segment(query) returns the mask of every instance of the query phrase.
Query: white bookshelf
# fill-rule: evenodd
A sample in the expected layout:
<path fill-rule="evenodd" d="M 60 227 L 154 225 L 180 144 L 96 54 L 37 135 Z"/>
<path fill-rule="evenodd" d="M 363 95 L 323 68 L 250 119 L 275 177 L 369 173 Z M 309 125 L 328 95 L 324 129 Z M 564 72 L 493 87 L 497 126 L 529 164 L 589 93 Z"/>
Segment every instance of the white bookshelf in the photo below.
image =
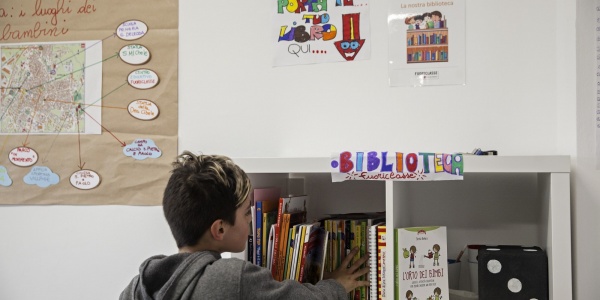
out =
<path fill-rule="evenodd" d="M 414 226 L 443 225 L 448 227 L 448 250 L 450 254 L 459 252 L 465 244 L 489 244 L 537 245 L 547 251 L 549 270 L 549 287 L 550 299 L 572 299 L 570 196 L 570 156 L 478 156 L 464 155 L 464 181 L 409 182 L 389 181 L 359 181 L 331 182 L 330 157 L 276 158 L 238 158 L 234 159 L 250 176 L 255 187 L 280 186 L 284 194 L 303 193 L 310 195 L 309 218 L 318 218 L 328 213 L 366 211 L 386 211 L 388 228 Z M 393 291 L 393 272 L 388 272 L 386 278 L 388 291 Z M 388 260 L 387 270 L 393 270 L 393 261 Z M 393 241 L 391 231 L 388 231 L 388 241 Z M 392 257 L 392 247 L 388 247 L 388 257 Z M 469 289 L 461 279 L 461 288 Z"/>

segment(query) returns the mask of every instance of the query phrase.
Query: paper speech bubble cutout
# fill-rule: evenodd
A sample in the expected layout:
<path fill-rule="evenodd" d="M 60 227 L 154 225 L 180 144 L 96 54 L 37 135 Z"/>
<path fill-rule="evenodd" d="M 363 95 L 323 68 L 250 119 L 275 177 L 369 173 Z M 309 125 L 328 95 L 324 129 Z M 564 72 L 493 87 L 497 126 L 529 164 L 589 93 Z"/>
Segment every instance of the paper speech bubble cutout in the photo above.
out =
<path fill-rule="evenodd" d="M 8 173 L 8 171 L 4 166 L 0 166 L 0 186 L 4 186 L 7 187 L 11 185 L 12 185 L 12 181 Z"/>
<path fill-rule="evenodd" d="M 153 71 L 149 69 L 140 69 L 132 71 L 129 75 L 127 79 L 129 84 L 134 88 L 143 90 L 152 88 L 159 84 L 160 79 L 157 74 Z"/>
<path fill-rule="evenodd" d="M 132 45 L 127 45 L 121 48 L 119 52 L 119 57 L 125 62 L 132 65 L 140 65 L 144 64 L 149 61 L 151 57 L 151 53 L 145 46 L 138 44 L 130 44 Z"/>
<path fill-rule="evenodd" d="M 76 188 L 82 190 L 89 190 L 95 188 L 100 185 L 101 179 L 98 173 L 92 170 L 85 169 L 74 172 L 71 176 L 70 181 L 71 185 Z"/>
<path fill-rule="evenodd" d="M 47 167 L 43 166 L 34 166 L 30 171 L 24 178 L 24 183 L 31 185 L 36 185 L 42 188 L 45 188 L 51 185 L 58 184 L 60 178 L 57 174 L 53 173 L 51 169 Z"/>
<path fill-rule="evenodd" d="M 131 102 L 128 106 L 128 111 L 131 116 L 137 119 L 146 121 L 156 119 L 159 114 L 159 109 L 157 105 L 153 102 L 149 100 L 142 99 L 138 99 Z"/>
<path fill-rule="evenodd" d="M 129 20 L 122 23 L 118 26 L 116 30 L 116 34 L 120 39 L 130 41 L 138 39 L 143 37 L 148 31 L 148 26 L 144 22 L 137 20 Z"/>
<path fill-rule="evenodd" d="M 127 156 L 135 158 L 137 160 L 143 160 L 147 158 L 157 158 L 161 156 L 162 152 L 156 145 L 153 140 L 149 139 L 137 139 L 128 145 L 123 148 L 123 153 Z"/>
<path fill-rule="evenodd" d="M 16 147 L 10 151 L 9 156 L 9 161 L 17 166 L 24 167 L 28 167 L 34 165 L 38 160 L 38 155 L 36 151 L 28 147 Z"/>

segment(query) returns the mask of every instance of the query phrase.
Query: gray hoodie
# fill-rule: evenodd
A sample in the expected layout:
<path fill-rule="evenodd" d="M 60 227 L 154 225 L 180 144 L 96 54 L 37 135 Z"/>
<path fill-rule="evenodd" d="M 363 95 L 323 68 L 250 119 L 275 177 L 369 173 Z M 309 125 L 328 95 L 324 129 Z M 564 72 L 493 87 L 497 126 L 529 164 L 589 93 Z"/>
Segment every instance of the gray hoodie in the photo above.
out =
<path fill-rule="evenodd" d="M 223 260 L 218 252 L 203 251 L 193 253 L 182 253 L 169 256 L 154 256 L 146 260 L 140 267 L 140 274 L 134 277 L 132 281 L 120 295 L 120 300 L 165 300 L 226 299 L 281 299 L 290 300 L 297 299 L 301 300 L 318 299 L 347 299 L 347 294 L 341 284 L 334 280 L 321 280 L 316 285 L 304 284 L 291 280 L 280 282 L 273 279 L 270 271 L 243 260 L 232 258 Z"/>

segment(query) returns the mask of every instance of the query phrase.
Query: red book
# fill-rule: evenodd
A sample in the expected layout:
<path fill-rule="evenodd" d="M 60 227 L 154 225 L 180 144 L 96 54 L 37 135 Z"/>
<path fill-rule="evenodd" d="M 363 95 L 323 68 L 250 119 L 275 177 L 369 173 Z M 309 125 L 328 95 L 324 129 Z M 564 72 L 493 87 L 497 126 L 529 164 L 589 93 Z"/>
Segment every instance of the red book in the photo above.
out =
<path fill-rule="evenodd" d="M 275 233 L 273 241 L 273 250 L 271 262 L 271 272 L 274 279 L 276 279 L 278 274 L 277 273 L 277 256 L 279 252 L 278 250 L 279 240 L 279 225 L 275 224 L 274 225 L 275 229 Z"/>
<path fill-rule="evenodd" d="M 279 201 L 275 226 L 275 234 L 273 242 L 273 251 L 271 265 L 271 271 L 273 278 L 277 280 L 279 272 L 278 269 L 278 261 L 279 249 L 280 237 L 279 239 L 280 233 L 280 229 L 283 219 L 284 198 L 280 198 Z"/>

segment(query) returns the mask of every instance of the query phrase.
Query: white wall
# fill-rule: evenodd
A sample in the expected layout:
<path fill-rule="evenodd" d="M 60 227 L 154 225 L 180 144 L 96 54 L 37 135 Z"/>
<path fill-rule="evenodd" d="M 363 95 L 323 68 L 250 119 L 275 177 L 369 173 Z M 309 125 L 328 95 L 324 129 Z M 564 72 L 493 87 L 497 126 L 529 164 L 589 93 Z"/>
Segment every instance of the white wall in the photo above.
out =
<path fill-rule="evenodd" d="M 573 14 L 590 17 L 584 5 L 592 5 L 592 0 L 518 1 L 467 1 L 467 85 L 415 88 L 389 88 L 387 71 L 388 36 L 386 19 L 389 0 L 373 0 L 371 6 L 372 58 L 366 61 L 272 68 L 271 6 L 268 1 L 180 1 L 180 148 L 239 157 L 327 156 L 333 152 L 348 149 L 414 149 L 422 151 L 470 151 L 476 147 L 499 150 L 500 155 L 568 154 L 574 156 L 573 191 L 574 257 L 575 290 L 581 300 L 600 294 L 594 275 L 600 264 L 595 257 L 599 245 L 597 216 L 600 211 L 598 175 L 589 162 L 594 160 L 590 115 L 594 105 L 593 83 L 586 79 L 594 56 L 592 44 L 581 42 L 588 50 L 576 49 L 572 38 L 577 24 L 580 35 L 592 35 Z M 175 247 L 159 207 L 92 206 L 88 207 L 58 206 L 0 206 L 0 299 L 22 300 L 37 299 L 115 299 L 137 270 L 142 260 L 154 254 L 175 252 Z M 575 70 L 575 54 L 592 55 L 590 61 L 578 60 Z"/>
<path fill-rule="evenodd" d="M 137 272 L 141 260 L 152 255 L 174 253 L 177 249 L 163 216 L 161 207 L 94 206 L 0 206 L 0 299 L 20 300 L 39 299 L 117 299 L 121 291 Z"/>
<path fill-rule="evenodd" d="M 597 297 L 600 293 L 600 289 L 597 272 L 600 268 L 600 261 L 597 257 L 597 251 L 600 247 L 600 187 L 600 173 L 596 168 L 596 148 L 598 136 L 596 134 L 596 74 L 597 70 L 596 57 L 600 52 L 596 52 L 596 15 L 595 8 L 597 1 L 586 0 L 577 2 L 577 138 L 577 153 L 575 169 L 572 175 L 572 188 L 573 192 L 572 203 L 573 248 L 574 280 L 574 291 L 577 299 L 588 299 Z"/>
<path fill-rule="evenodd" d="M 202 1 L 182 5 L 181 18 L 180 87 L 182 148 L 238 156 L 321 156 L 345 149 L 400 149 L 413 148 L 422 151 L 470 151 L 476 147 L 499 150 L 499 154 L 554 154 L 557 148 L 557 68 L 556 29 L 556 5 L 549 5 L 547 1 L 485 1 L 467 1 L 467 85 L 461 86 L 414 88 L 390 88 L 388 84 L 388 43 L 387 14 L 389 1 L 372 1 L 371 10 L 372 58 L 366 61 L 272 68 L 272 37 L 268 36 L 273 6 L 267 1 L 236 4 L 235 8 L 225 1 L 207 3 Z M 227 11 L 228 18 L 196 17 L 199 11 Z M 184 34 L 190 26 L 196 29 L 212 27 L 212 30 L 194 30 L 193 34 Z M 543 24 L 543 30 L 538 30 L 532 23 Z M 532 15 L 539 16 L 544 20 L 536 23 Z"/>

